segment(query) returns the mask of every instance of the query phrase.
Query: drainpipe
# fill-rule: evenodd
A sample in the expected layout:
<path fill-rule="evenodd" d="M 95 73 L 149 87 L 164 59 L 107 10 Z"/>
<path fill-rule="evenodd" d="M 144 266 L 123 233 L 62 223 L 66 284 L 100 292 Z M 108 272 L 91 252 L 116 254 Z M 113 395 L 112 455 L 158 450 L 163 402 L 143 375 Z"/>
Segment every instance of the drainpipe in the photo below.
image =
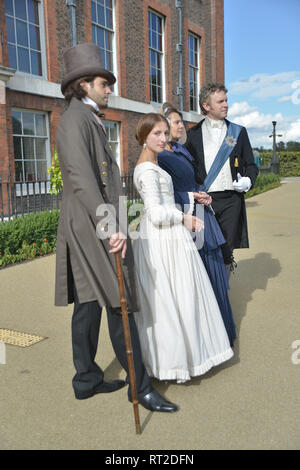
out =
<path fill-rule="evenodd" d="M 176 45 L 176 50 L 178 53 L 178 81 L 177 94 L 179 97 L 179 105 L 180 111 L 183 111 L 183 55 L 182 32 L 182 0 L 176 0 L 176 5 L 178 17 L 178 42 Z"/>
<path fill-rule="evenodd" d="M 75 46 L 77 44 L 76 33 L 76 0 L 66 0 L 66 4 L 69 8 L 69 12 L 70 30 L 71 42 L 71 46 Z"/>

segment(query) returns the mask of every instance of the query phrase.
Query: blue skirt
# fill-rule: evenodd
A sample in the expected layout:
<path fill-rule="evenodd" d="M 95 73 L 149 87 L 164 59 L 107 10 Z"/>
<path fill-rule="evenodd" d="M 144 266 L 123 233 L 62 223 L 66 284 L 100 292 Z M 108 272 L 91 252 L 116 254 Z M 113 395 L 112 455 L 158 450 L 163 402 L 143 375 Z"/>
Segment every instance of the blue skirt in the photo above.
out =
<path fill-rule="evenodd" d="M 224 262 L 221 247 L 226 242 L 216 219 L 210 208 L 204 206 L 204 245 L 199 252 L 205 266 L 213 288 L 221 313 L 223 320 L 231 346 L 233 346 L 234 341 L 236 338 L 236 331 L 231 307 L 228 295 L 229 286 L 228 279 Z"/>

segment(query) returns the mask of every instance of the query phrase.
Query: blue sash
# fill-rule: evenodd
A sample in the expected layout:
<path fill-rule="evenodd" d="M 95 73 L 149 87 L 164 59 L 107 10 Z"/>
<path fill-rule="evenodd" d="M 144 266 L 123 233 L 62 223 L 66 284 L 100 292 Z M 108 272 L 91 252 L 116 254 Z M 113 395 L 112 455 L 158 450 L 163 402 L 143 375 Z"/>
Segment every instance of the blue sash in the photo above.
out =
<path fill-rule="evenodd" d="M 219 150 L 209 171 L 200 190 L 207 192 L 211 185 L 214 181 L 218 175 L 221 169 L 229 157 L 233 149 L 237 142 L 237 140 L 242 129 L 242 126 L 229 122 L 226 135 Z"/>

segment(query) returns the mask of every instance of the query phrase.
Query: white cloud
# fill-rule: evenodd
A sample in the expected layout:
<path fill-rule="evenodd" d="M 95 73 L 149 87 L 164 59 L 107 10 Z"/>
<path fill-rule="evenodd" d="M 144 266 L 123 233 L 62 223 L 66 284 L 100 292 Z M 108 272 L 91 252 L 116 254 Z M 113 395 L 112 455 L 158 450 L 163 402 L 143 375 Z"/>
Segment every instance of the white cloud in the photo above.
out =
<path fill-rule="evenodd" d="M 289 141 L 296 141 L 300 140 L 300 118 L 295 121 L 290 123 L 290 126 L 287 132 L 286 133 L 286 140 Z"/>
<path fill-rule="evenodd" d="M 252 107 L 245 101 L 241 102 L 236 102 L 231 105 L 229 109 L 229 111 L 231 119 L 235 116 L 245 115 L 246 114 L 251 112 L 252 111 L 256 110 L 256 107 Z"/>
<path fill-rule="evenodd" d="M 246 94 L 253 98 L 265 99 L 273 97 L 278 97 L 278 101 L 282 102 L 290 100 L 295 103 L 292 98 L 296 93 L 293 89 L 299 88 L 300 78 L 300 71 L 293 71 L 291 72 L 283 72 L 275 74 L 255 74 L 247 79 L 241 80 L 232 83 L 228 86 L 231 95 L 244 95 Z"/>
<path fill-rule="evenodd" d="M 284 96 L 280 98 L 277 99 L 277 102 L 285 102 L 292 101 L 292 95 L 290 96 Z"/>
<path fill-rule="evenodd" d="M 272 134 L 273 128 L 272 121 L 277 121 L 276 132 L 283 135 L 277 138 L 277 142 L 281 140 L 285 142 L 292 140 L 300 140 L 300 118 L 287 117 L 283 116 L 280 112 L 275 114 L 267 114 L 261 113 L 257 107 L 250 106 L 246 101 L 241 102 L 236 102 L 229 108 L 228 119 L 238 124 L 245 126 L 247 129 L 252 146 L 257 147 L 263 146 L 266 148 L 272 148 L 272 140 L 269 136 Z"/>

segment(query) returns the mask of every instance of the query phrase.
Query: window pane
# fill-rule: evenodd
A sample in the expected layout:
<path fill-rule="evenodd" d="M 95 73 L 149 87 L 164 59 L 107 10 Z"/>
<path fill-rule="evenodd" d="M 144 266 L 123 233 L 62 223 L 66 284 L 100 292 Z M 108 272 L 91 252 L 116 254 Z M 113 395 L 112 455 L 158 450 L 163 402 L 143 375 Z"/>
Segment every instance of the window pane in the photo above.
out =
<path fill-rule="evenodd" d="M 96 26 L 92 25 L 92 42 L 98 44 L 97 39 L 97 30 Z"/>
<path fill-rule="evenodd" d="M 39 50 L 41 49 L 40 44 L 40 40 L 39 27 L 31 25 L 29 25 L 30 43 L 30 47 L 34 49 Z"/>
<path fill-rule="evenodd" d="M 105 57 L 105 67 L 107 70 L 112 71 L 113 69 L 112 58 L 112 54 L 108 52 L 106 52 Z"/>
<path fill-rule="evenodd" d="M 36 159 L 39 160 L 46 160 L 46 143 L 45 139 L 36 138 L 35 140 L 36 148 Z"/>
<path fill-rule="evenodd" d="M 105 26 L 105 20 L 104 7 L 99 5 L 97 6 L 98 18 L 98 24 L 99 24 L 103 26 Z"/>
<path fill-rule="evenodd" d="M 104 39 L 104 31 L 103 29 L 98 27 L 97 30 L 97 43 L 99 46 L 99 47 L 104 49 L 104 44 L 105 46 Z"/>
<path fill-rule="evenodd" d="M 23 145 L 24 159 L 29 160 L 34 160 L 34 138 L 23 138 Z"/>
<path fill-rule="evenodd" d="M 162 102 L 162 96 L 161 87 L 159 87 L 158 90 L 158 101 L 159 103 Z"/>
<path fill-rule="evenodd" d="M 23 46 L 27 46 L 29 45 L 28 41 L 28 37 L 27 24 L 26 22 L 18 20 L 16 20 L 17 41 L 18 44 Z"/>
<path fill-rule="evenodd" d="M 15 0 L 15 15 L 18 19 L 19 18 L 26 20 L 26 4 L 25 0 Z"/>
<path fill-rule="evenodd" d="M 157 36 L 155 32 L 152 32 L 151 45 L 152 48 L 154 49 L 158 49 Z"/>
<path fill-rule="evenodd" d="M 96 8 L 96 4 L 93 0 L 91 3 L 91 10 L 92 20 L 93 22 L 97 22 L 97 15 Z"/>
<path fill-rule="evenodd" d="M 102 48 L 100 51 L 101 53 L 103 65 L 105 62 L 105 52 Z"/>
<path fill-rule="evenodd" d="M 41 76 L 42 74 L 41 58 L 41 54 L 38 52 L 32 51 L 31 54 L 31 72 L 32 74 Z"/>
<path fill-rule="evenodd" d="M 154 51 L 150 50 L 150 64 L 152 67 L 156 67 L 157 65 L 157 55 Z"/>
<path fill-rule="evenodd" d="M 160 51 L 164 50 L 163 49 L 162 42 L 162 34 L 159 34 L 158 37 L 158 46 L 157 46 Z"/>
<path fill-rule="evenodd" d="M 26 72 L 30 73 L 29 57 L 29 53 L 28 49 L 25 49 L 21 47 L 19 47 L 17 48 L 18 54 L 18 69 L 24 72 Z"/>
<path fill-rule="evenodd" d="M 112 28 L 112 10 L 111 10 L 107 8 L 106 11 L 106 27 L 111 28 Z"/>
<path fill-rule="evenodd" d="M 157 101 L 157 90 L 155 86 L 153 85 L 151 88 L 151 100 L 155 102 Z"/>
<path fill-rule="evenodd" d="M 24 180 L 23 175 L 22 162 L 20 161 L 15 161 L 15 177 L 16 181 L 20 181 Z"/>
<path fill-rule="evenodd" d="M 189 64 L 192 65 L 193 65 L 193 53 L 191 49 L 189 49 Z"/>
<path fill-rule="evenodd" d="M 28 20 L 33 23 L 37 25 L 39 25 L 38 8 L 38 2 L 34 0 L 28 0 Z"/>
<path fill-rule="evenodd" d="M 151 28 L 154 30 L 156 30 L 156 15 L 154 13 L 150 13 L 151 17 Z"/>
<path fill-rule="evenodd" d="M 32 113 L 24 112 L 23 115 L 23 131 L 24 135 L 35 135 L 34 128 L 34 114 Z"/>
<path fill-rule="evenodd" d="M 41 136 L 46 136 L 46 128 L 45 117 L 44 115 L 36 114 L 35 117 L 36 131 L 36 135 Z"/>
<path fill-rule="evenodd" d="M 36 161 L 37 173 L 37 179 L 40 180 L 47 180 L 47 166 L 46 161 L 38 161 L 37 163 Z"/>
<path fill-rule="evenodd" d="M 14 158 L 17 160 L 22 160 L 22 150 L 21 137 L 15 137 L 13 138 L 14 152 Z"/>
<path fill-rule="evenodd" d="M 13 130 L 13 134 L 22 134 L 21 114 L 21 112 L 16 111 L 12 111 L 12 118 Z"/>
<path fill-rule="evenodd" d="M 12 0 L 5 0 L 5 13 L 12 15 L 13 15 L 13 5 Z"/>
<path fill-rule="evenodd" d="M 114 125 L 110 127 L 110 135 L 109 139 L 112 141 L 117 141 L 118 136 L 117 135 L 117 124 L 114 124 Z"/>
<path fill-rule="evenodd" d="M 14 20 L 12 18 L 8 17 L 6 17 L 7 36 L 7 41 L 13 43 L 15 43 L 16 42 L 15 37 Z"/>
<path fill-rule="evenodd" d="M 17 64 L 16 51 L 16 47 L 14 46 L 8 45 L 9 63 L 10 67 L 16 69 L 17 69 Z"/>
<path fill-rule="evenodd" d="M 33 181 L 36 179 L 35 176 L 35 162 L 33 161 L 25 161 L 24 164 L 25 176 L 25 180 L 29 181 Z"/>
<path fill-rule="evenodd" d="M 111 34 L 109 31 L 105 31 L 105 44 L 106 48 L 108 51 L 112 51 Z"/>

